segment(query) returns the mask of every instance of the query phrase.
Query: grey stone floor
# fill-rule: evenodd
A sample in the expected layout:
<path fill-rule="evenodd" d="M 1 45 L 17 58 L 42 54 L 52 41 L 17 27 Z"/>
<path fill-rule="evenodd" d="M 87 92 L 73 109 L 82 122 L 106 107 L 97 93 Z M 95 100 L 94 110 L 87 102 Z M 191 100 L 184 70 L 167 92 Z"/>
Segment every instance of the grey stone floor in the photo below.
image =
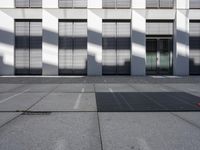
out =
<path fill-rule="evenodd" d="M 152 93 L 158 93 L 183 92 L 194 96 L 200 99 L 200 77 L 145 77 L 101 77 L 101 79 L 92 77 L 91 81 L 80 79 L 81 78 L 74 79 L 70 82 L 66 77 L 61 85 L 61 78 L 48 78 L 50 79 L 33 78 L 32 81 L 28 78 L 12 78 L 6 83 L 7 76 L 0 78 L 0 150 L 200 150 L 200 111 L 153 112 L 99 112 L 96 97 L 96 93 L 127 93 L 141 93 L 145 92 Z"/>

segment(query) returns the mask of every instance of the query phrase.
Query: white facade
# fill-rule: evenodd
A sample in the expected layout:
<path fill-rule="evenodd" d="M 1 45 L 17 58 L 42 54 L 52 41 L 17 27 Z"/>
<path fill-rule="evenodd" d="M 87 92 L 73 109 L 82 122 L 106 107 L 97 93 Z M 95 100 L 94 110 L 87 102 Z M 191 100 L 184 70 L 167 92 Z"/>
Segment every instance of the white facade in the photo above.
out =
<path fill-rule="evenodd" d="M 14 0 L 1 0 L 0 5 L 0 75 L 14 75 L 15 70 L 14 59 L 15 42 L 14 23 L 14 19 L 42 19 L 43 33 L 42 55 L 43 67 L 43 75 L 58 75 L 58 23 L 59 19 L 87 19 L 88 31 L 88 40 L 87 47 L 88 51 L 87 72 L 88 75 L 95 75 L 99 76 L 102 75 L 102 21 L 105 19 L 115 20 L 122 19 L 131 20 L 131 75 L 146 75 L 145 67 L 146 63 L 146 20 L 173 20 L 174 22 L 173 67 L 173 75 L 189 75 L 189 20 L 200 20 L 200 9 L 193 10 L 189 9 L 189 0 L 176 0 L 176 5 L 174 9 L 146 9 L 146 0 L 132 0 L 132 8 L 128 9 L 102 9 L 102 0 L 88 0 L 88 9 L 62 9 L 58 8 L 58 0 L 43 0 L 42 8 L 15 8 L 14 4 Z"/>

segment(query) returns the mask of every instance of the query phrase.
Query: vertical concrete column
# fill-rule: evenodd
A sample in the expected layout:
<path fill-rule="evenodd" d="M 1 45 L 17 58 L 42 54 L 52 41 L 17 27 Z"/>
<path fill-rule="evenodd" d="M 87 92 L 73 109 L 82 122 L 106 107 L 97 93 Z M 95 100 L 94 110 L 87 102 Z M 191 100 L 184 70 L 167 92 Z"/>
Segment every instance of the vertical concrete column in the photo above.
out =
<path fill-rule="evenodd" d="M 15 2 L 14 1 L 16 0 L 0 0 L 0 8 L 12 8 L 16 7 L 14 6 Z"/>
<path fill-rule="evenodd" d="M 189 1 L 187 0 L 177 0 L 177 8 L 181 8 L 179 9 L 177 9 L 176 16 L 175 24 L 174 43 L 174 75 L 189 75 L 189 20 L 188 15 Z"/>
<path fill-rule="evenodd" d="M 191 0 L 176 0 L 176 8 L 179 9 L 189 9 L 189 1 Z"/>
<path fill-rule="evenodd" d="M 14 75 L 14 65 L 15 67 L 14 60 L 14 41 L 15 37 L 14 30 L 14 19 L 1 10 L 0 11 L 0 21 L 1 19 L 0 28 L 0 75 Z"/>
<path fill-rule="evenodd" d="M 146 55 L 146 23 L 145 14 L 145 10 L 132 10 L 132 28 L 131 45 L 132 50 L 131 67 L 131 75 L 145 75 Z"/>
<path fill-rule="evenodd" d="M 58 75 L 58 18 L 53 15 L 53 14 L 49 12 L 51 10 L 45 10 L 44 8 L 43 13 L 43 23 L 42 21 L 43 27 L 43 49 L 42 53 L 43 65 L 43 75 Z"/>
<path fill-rule="evenodd" d="M 98 76 L 102 75 L 102 19 L 100 15 L 98 13 L 98 9 L 101 9 L 102 5 L 102 1 L 100 0 L 88 0 L 88 39 L 88 64 L 87 68 L 88 75 L 94 75 Z"/>
<path fill-rule="evenodd" d="M 139 9 L 145 9 L 146 7 L 146 0 L 132 0 L 132 8 Z"/>
<path fill-rule="evenodd" d="M 58 8 L 58 0 L 42 0 L 42 4 L 43 8 Z"/>
<path fill-rule="evenodd" d="M 88 0 L 88 8 L 102 8 L 102 0 Z"/>
<path fill-rule="evenodd" d="M 87 69 L 88 67 L 88 75 L 102 75 L 102 19 L 96 14 L 92 10 L 88 10 L 88 64 Z"/>

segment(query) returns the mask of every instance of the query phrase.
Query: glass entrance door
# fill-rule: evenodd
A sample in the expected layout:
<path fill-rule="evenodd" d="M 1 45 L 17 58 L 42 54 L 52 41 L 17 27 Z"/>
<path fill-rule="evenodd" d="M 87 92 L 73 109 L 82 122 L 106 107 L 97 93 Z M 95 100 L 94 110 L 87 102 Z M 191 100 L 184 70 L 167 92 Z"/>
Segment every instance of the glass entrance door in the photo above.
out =
<path fill-rule="evenodd" d="M 148 40 L 147 38 L 146 49 L 146 71 L 148 75 L 171 75 L 172 73 L 172 48 L 173 50 L 172 43 L 172 38 L 149 38 Z"/>
<path fill-rule="evenodd" d="M 168 75 L 172 74 L 172 52 L 171 54 L 172 50 L 172 40 L 170 39 L 160 39 L 159 42 L 159 74 L 162 75 Z"/>
<path fill-rule="evenodd" d="M 146 49 L 147 47 L 146 52 L 146 68 L 147 74 L 157 74 L 157 44 L 158 46 L 157 41 L 156 39 L 149 39 L 147 40 Z"/>

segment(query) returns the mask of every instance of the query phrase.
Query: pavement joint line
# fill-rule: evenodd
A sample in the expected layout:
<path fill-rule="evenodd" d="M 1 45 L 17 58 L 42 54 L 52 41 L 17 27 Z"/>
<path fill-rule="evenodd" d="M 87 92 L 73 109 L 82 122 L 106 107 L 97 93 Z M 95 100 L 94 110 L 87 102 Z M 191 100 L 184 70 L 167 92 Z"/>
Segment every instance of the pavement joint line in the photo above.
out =
<path fill-rule="evenodd" d="M 197 124 L 182 117 L 177 114 L 174 113 L 176 112 L 171 112 L 169 113 L 176 117 L 185 122 L 186 122 L 191 125 L 199 129 L 200 129 L 200 126 Z"/>
<path fill-rule="evenodd" d="M 73 109 L 78 109 L 79 107 L 82 95 L 84 93 L 85 89 L 86 88 L 82 88 L 81 93 L 79 94 L 74 106 Z"/>
<path fill-rule="evenodd" d="M 28 108 L 25 110 L 27 111 L 31 109 L 33 107 L 38 103 L 44 99 L 46 97 L 52 93 L 59 85 L 58 83 L 57 86 L 50 91 L 46 94 L 43 96 L 37 101 Z"/>
<path fill-rule="evenodd" d="M 24 93 L 28 91 L 30 89 L 27 89 L 21 92 L 11 96 L 2 100 L 0 100 L 0 104 L 1 104 L 11 99 Z"/>
<path fill-rule="evenodd" d="M 20 117 L 23 113 L 19 113 L 21 114 L 15 116 L 15 117 L 1 125 L 0 128 L 1 129 L 2 128 L 16 119 Z"/>
<path fill-rule="evenodd" d="M 102 133 L 101 129 L 99 116 L 99 112 L 97 110 L 97 120 L 99 132 L 99 136 L 100 140 L 101 150 L 103 150 L 103 144 L 102 137 Z"/>

